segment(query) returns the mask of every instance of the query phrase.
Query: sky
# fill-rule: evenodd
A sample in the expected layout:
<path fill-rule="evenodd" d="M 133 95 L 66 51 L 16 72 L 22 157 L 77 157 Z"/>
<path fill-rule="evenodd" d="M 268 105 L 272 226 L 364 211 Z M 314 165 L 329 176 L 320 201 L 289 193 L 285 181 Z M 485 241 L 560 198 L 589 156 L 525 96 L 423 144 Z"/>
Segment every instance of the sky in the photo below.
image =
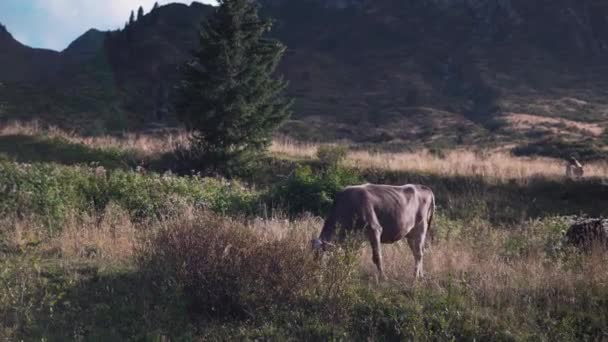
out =
<path fill-rule="evenodd" d="M 157 0 L 0 0 L 0 23 L 4 24 L 13 37 L 24 44 L 33 47 L 50 49 L 60 51 L 66 48 L 71 42 L 91 28 L 102 30 L 111 30 L 122 28 L 129 17 L 131 10 L 136 10 L 142 6 L 147 14 Z M 160 5 L 175 2 L 190 4 L 193 0 L 158 0 Z M 214 0 L 196 0 L 205 3 L 214 3 Z"/>

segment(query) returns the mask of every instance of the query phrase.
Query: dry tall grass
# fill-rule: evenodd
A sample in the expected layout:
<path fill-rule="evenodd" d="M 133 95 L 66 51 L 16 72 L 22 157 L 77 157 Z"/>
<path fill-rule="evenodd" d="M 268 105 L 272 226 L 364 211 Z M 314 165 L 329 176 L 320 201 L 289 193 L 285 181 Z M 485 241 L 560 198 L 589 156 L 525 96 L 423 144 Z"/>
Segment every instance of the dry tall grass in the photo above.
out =
<path fill-rule="evenodd" d="M 527 305 L 526 296 L 541 298 L 549 305 L 568 302 L 580 294 L 580 288 L 603 288 L 608 282 L 608 255 L 601 250 L 587 255 L 579 255 L 570 248 L 562 247 L 556 225 L 566 225 L 560 221 L 532 221 L 523 223 L 508 230 L 495 229 L 487 221 L 479 220 L 465 224 L 442 219 L 440 223 L 442 229 L 462 225 L 458 234 L 443 238 L 426 253 L 424 261 L 426 276 L 422 283 L 443 292 L 455 284 L 466 286 L 475 296 L 476 305 L 499 307 L 504 306 L 514 307 Z M 322 222 L 319 218 L 307 217 L 294 221 L 280 219 L 260 220 L 247 226 L 256 234 L 263 236 L 263 240 L 277 241 L 295 236 L 302 246 L 308 246 L 310 237 L 317 235 Z M 403 241 L 396 244 L 382 246 L 386 273 L 390 284 L 407 287 L 417 285 L 414 276 L 414 259 L 407 243 Z M 371 284 L 375 285 L 376 269 L 372 262 L 371 249 L 368 243 L 364 243 L 359 255 L 359 273 Z M 552 253 L 556 249 L 563 248 L 561 252 Z"/>
<path fill-rule="evenodd" d="M 425 149 L 413 152 L 391 153 L 364 151 L 350 151 L 345 164 L 359 168 L 373 168 L 385 170 L 419 172 L 450 176 L 479 176 L 492 180 L 503 181 L 528 179 L 534 177 L 560 178 L 565 176 L 565 161 L 550 158 L 530 157 L 515 157 L 507 152 L 496 150 L 473 151 L 460 149 L 445 151 L 442 156 L 434 154 Z M 152 134 L 127 133 L 119 137 L 111 136 L 85 137 L 53 127 L 43 128 L 36 122 L 25 123 L 13 122 L 0 128 L 0 135 L 24 135 L 58 137 L 77 143 L 99 148 L 114 148 L 134 150 L 146 156 L 153 156 L 172 151 L 179 147 L 188 146 L 188 135 L 183 131 Z M 300 142 L 284 137 L 277 137 L 273 141 L 269 151 L 276 155 L 289 158 L 314 159 L 320 145 L 308 142 Z M 597 162 L 584 165 L 586 177 L 608 177 L 608 162 Z"/>
<path fill-rule="evenodd" d="M 176 270 L 194 293 L 193 298 L 203 300 L 199 307 L 205 310 L 216 307 L 230 315 L 234 307 L 243 309 L 245 313 L 255 315 L 256 310 L 270 310 L 277 305 L 298 305 L 300 298 L 320 292 L 332 299 L 351 295 L 354 288 L 363 286 L 379 293 L 385 289 L 409 293 L 424 289 L 426 295 L 441 297 L 455 290 L 467 309 L 496 320 L 512 319 L 514 313 L 526 313 L 541 305 L 544 309 L 556 311 L 563 307 L 583 308 L 587 299 L 605 293 L 608 282 L 608 255 L 599 253 L 582 255 L 566 250 L 561 255 L 553 256 L 546 250 L 558 241 L 553 239 L 551 222 L 528 222 L 508 230 L 495 229 L 483 220 L 465 223 L 440 218 L 439 224 L 443 230 L 448 226 L 459 227 L 459 233 L 442 237 L 424 257 L 426 277 L 418 282 L 413 278 L 414 264 L 412 254 L 406 243 L 383 245 L 383 254 L 388 282 L 376 283 L 376 270 L 371 260 L 371 249 L 366 242 L 359 252 L 353 267 L 343 263 L 328 263 L 329 267 L 320 266 L 310 248 L 310 238 L 319 234 L 321 218 L 305 217 L 292 221 L 281 217 L 270 219 L 241 220 L 190 210 L 187 215 L 175 215 L 162 222 L 151 224 L 135 224 L 117 208 L 107 211 L 102 220 L 92 219 L 76 220 L 66 225 L 63 231 L 50 236 L 44 234 L 44 227 L 26 220 L 2 221 L 0 226 L 11 245 L 8 250 L 27 251 L 38 250 L 60 262 L 69 279 L 78 278 L 70 266 L 95 263 L 100 267 L 125 266 L 137 271 L 139 265 L 157 270 L 160 277 L 167 277 L 171 287 L 176 286 L 169 273 Z M 26 280 L 42 288 L 45 283 L 37 270 Z M 535 317 L 518 317 L 508 324 L 517 330 L 517 324 L 525 324 Z M 158 264 L 141 262 L 142 253 L 154 254 Z M 340 312 L 340 301 L 332 301 L 324 306 Z M 331 252 L 324 260 L 332 261 Z M 0 299 L 0 314 L 3 309 Z"/>
<path fill-rule="evenodd" d="M 492 180 L 508 181 L 512 179 L 519 180 L 535 177 L 560 178 L 565 176 L 565 161 L 550 158 L 532 157 L 515 157 L 507 152 L 496 150 L 475 151 L 457 149 L 445 151 L 441 157 L 426 150 L 411 152 L 393 153 L 362 151 L 350 151 L 345 164 L 359 168 L 375 168 L 385 170 L 419 172 L 450 176 L 479 176 Z M 275 154 L 292 157 L 310 159 L 314 158 L 319 145 L 311 143 L 302 143 L 284 138 L 274 140 L 270 150 Z M 608 162 L 597 162 L 584 165 L 586 177 L 608 177 Z"/>
<path fill-rule="evenodd" d="M 40 221 L 33 218 L 24 218 L 20 219 L 6 218 L 0 226 L 7 233 L 6 242 L 8 251 L 26 251 L 32 248 L 38 248 L 44 255 L 57 255 L 64 261 L 85 260 L 94 260 L 106 262 L 112 264 L 130 264 L 139 245 L 143 240 L 142 229 L 132 222 L 127 213 L 120 208 L 111 207 L 104 216 L 86 216 L 72 217 L 67 221 L 60 232 L 56 234 L 51 233 Z"/>
<path fill-rule="evenodd" d="M 188 138 L 186 132 L 161 132 L 154 134 L 125 133 L 120 136 L 109 136 L 111 135 L 85 137 L 73 132 L 69 131 L 53 126 L 44 126 L 37 121 L 25 122 L 14 121 L 0 126 L 0 135 L 12 135 L 43 136 L 51 138 L 60 138 L 77 144 L 81 144 L 97 148 L 116 148 L 126 150 L 134 150 L 148 156 L 156 155 L 172 151 L 179 147 L 188 146 Z"/>
<path fill-rule="evenodd" d="M 113 263 L 129 263 L 136 251 L 141 239 L 142 231 L 131 221 L 129 213 L 115 205 L 110 205 L 100 217 L 88 216 L 70 220 L 64 227 L 59 236 L 52 238 L 50 246 L 59 251 L 63 257 L 70 259 L 92 259 L 101 260 Z"/>
<path fill-rule="evenodd" d="M 558 247 L 559 242 L 547 227 L 551 222 L 528 222 L 508 230 L 494 229 L 486 221 L 475 221 L 466 226 L 459 222 L 442 220 L 442 228 L 460 226 L 460 233 L 443 238 L 426 253 L 424 261 L 426 277 L 423 281 L 426 285 L 442 289 L 447 282 L 456 280 L 465 282 L 486 304 L 495 305 L 502 303 L 516 304 L 520 299 L 518 293 L 536 293 L 559 294 L 560 298 L 574 297 L 581 284 L 590 288 L 605 286 L 608 282 L 608 255 L 600 252 L 581 256 L 573 253 L 570 259 L 550 256 L 547 251 L 553 243 Z M 127 214 L 117 207 L 110 207 L 102 218 L 81 219 L 70 221 L 59 234 L 42 243 L 44 250 L 60 252 L 61 258 L 68 260 L 102 260 L 114 263 L 129 264 L 134 262 L 134 258 L 144 245 L 149 245 L 159 231 L 181 230 L 184 226 L 210 223 L 210 217 L 222 221 L 218 226 L 229 226 L 239 231 L 245 230 L 256 237 L 251 241 L 253 248 L 262 243 L 272 246 L 273 242 L 287 240 L 300 246 L 303 253 L 309 253 L 310 239 L 317 236 L 323 223 L 320 217 L 307 216 L 296 220 L 281 218 L 243 220 L 217 217 L 193 209 L 188 211 L 189 215 L 178 215 L 153 225 L 133 223 Z M 403 241 L 396 244 L 382 246 L 386 273 L 392 283 L 408 287 L 414 285 L 414 260 L 407 243 Z M 8 230 L 8 224 L 2 225 L 10 232 L 7 239 L 15 248 L 20 249 L 35 242 L 44 241 L 43 227 L 30 221 L 16 220 Z M 373 264 L 369 244 L 365 243 L 359 254 L 359 271 L 371 284 L 375 284 L 376 269 Z M 206 234 L 227 233 L 205 229 Z M 290 258 L 289 254 L 275 257 Z M 511 247 L 514 241 L 522 244 Z M 186 253 L 198 253 L 192 249 Z M 206 235 L 205 239 L 215 239 Z"/>

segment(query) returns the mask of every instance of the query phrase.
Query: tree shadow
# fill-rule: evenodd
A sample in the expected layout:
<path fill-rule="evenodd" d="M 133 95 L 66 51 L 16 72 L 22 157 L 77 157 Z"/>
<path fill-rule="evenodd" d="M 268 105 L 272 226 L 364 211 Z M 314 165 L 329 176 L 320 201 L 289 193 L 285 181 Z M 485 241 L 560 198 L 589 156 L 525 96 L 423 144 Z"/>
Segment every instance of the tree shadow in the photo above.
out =
<path fill-rule="evenodd" d="M 126 169 L 134 167 L 140 163 L 140 159 L 135 152 L 109 148 L 110 149 L 102 149 L 90 147 L 83 144 L 77 144 L 61 138 L 51 138 L 22 135 L 8 135 L 4 136 L 0 136 L 0 154 L 15 162 L 26 163 L 52 162 L 66 165 L 87 164 L 96 163 L 109 169 Z"/>

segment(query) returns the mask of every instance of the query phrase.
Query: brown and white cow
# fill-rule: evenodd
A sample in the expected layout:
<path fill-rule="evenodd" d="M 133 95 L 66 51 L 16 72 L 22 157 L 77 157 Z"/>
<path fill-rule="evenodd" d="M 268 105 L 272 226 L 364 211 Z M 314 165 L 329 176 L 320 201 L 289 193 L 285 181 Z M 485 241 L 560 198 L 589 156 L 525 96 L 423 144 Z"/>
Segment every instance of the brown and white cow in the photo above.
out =
<path fill-rule="evenodd" d="M 380 278 L 384 279 L 381 248 L 381 244 L 390 244 L 406 238 L 415 258 L 415 278 L 423 277 L 423 256 L 427 238 L 432 239 L 431 225 L 435 209 L 435 200 L 434 195 L 430 188 L 422 185 L 411 185 L 397 186 L 366 184 L 364 185 L 347 187 L 337 195 L 332 208 L 325 222 L 319 238 L 312 241 L 314 250 L 325 249 L 336 241 L 343 240 L 348 232 L 363 232 L 370 242 L 373 253 L 373 261 L 378 269 Z"/>

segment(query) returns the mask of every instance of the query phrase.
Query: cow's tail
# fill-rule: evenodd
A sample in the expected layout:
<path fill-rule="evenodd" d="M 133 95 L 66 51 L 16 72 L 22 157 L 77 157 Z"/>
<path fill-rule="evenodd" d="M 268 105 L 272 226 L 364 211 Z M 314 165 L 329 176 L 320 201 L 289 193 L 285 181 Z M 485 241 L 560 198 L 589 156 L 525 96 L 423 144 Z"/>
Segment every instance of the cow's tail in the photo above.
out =
<path fill-rule="evenodd" d="M 425 248 L 427 249 L 431 247 L 430 244 L 434 243 L 434 237 L 435 233 L 432 225 L 436 208 L 435 202 L 435 198 L 434 194 L 432 194 L 431 199 L 431 204 L 429 210 L 428 216 L 427 231 L 427 237 L 425 244 Z"/>

